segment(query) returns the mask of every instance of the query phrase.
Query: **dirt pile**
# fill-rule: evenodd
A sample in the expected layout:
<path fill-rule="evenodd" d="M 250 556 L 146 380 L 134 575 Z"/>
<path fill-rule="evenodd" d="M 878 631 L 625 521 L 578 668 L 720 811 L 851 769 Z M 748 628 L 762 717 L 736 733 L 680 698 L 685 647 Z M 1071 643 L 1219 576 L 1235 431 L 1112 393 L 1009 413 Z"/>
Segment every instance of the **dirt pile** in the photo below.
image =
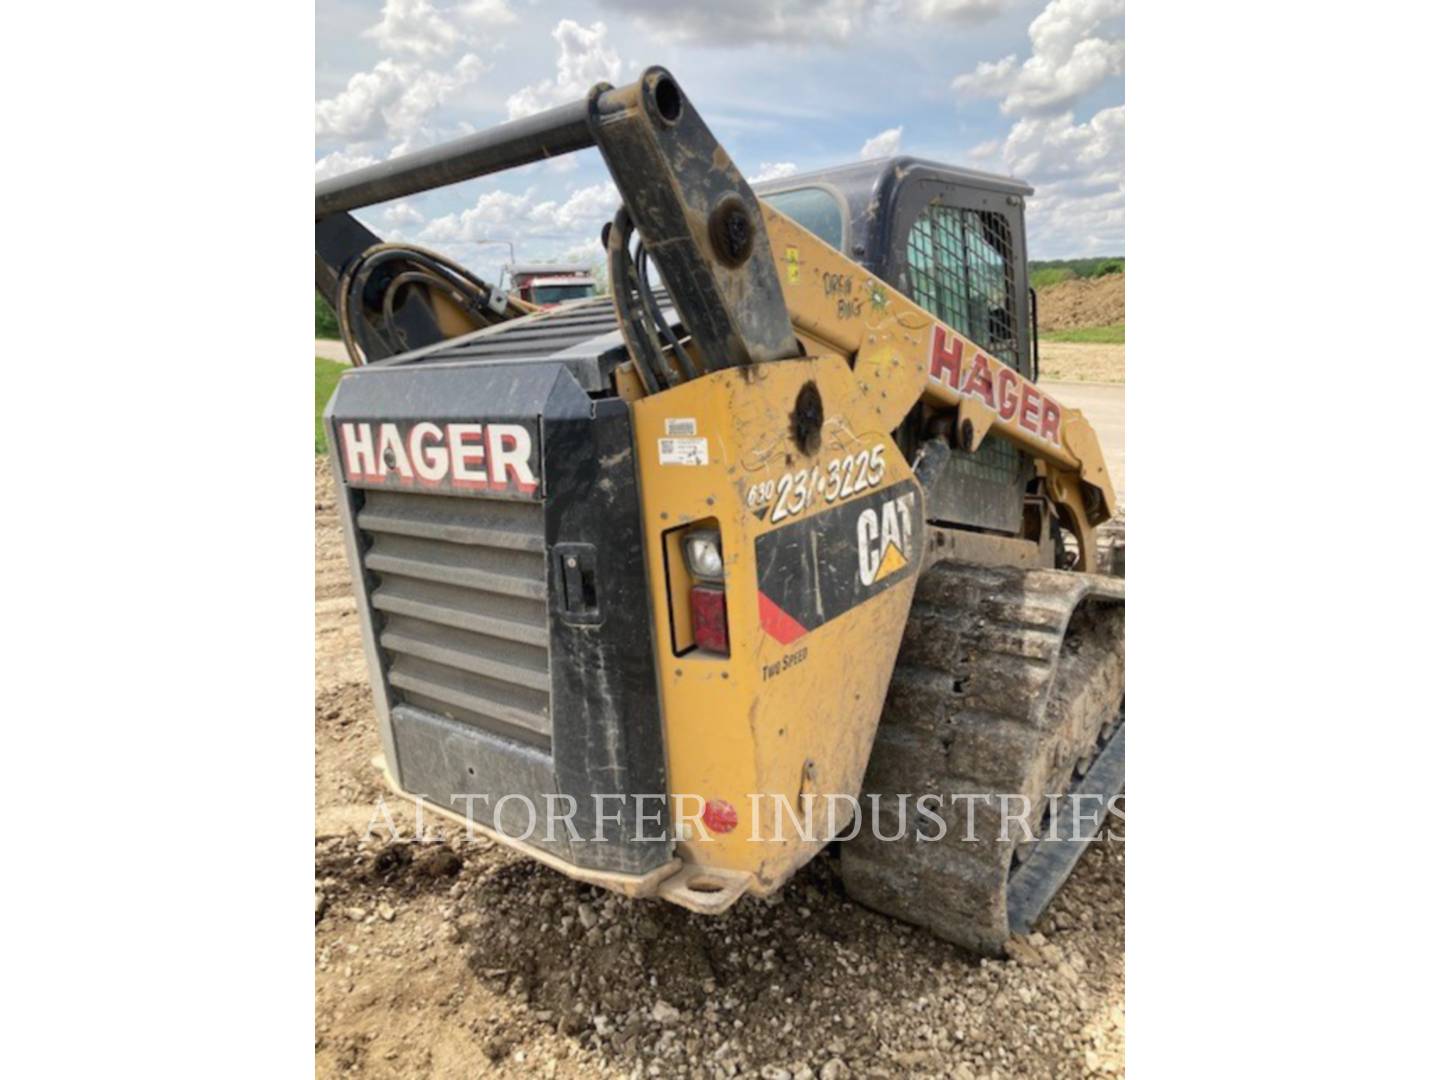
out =
<path fill-rule="evenodd" d="M 725 916 L 705 919 L 659 901 L 628 901 L 577 883 L 432 817 L 421 820 L 426 842 L 416 843 L 413 805 L 388 797 L 388 820 L 376 810 L 385 788 L 369 761 L 379 748 L 352 600 L 349 596 L 328 471 L 317 469 L 316 901 L 316 1071 L 319 1076 L 761 1077 L 765 1080 L 841 1080 L 852 1076 L 1066 1077 L 1123 1075 L 1124 842 L 1116 837 L 1094 845 L 1032 936 L 1013 941 L 1011 962 L 977 961 L 928 935 L 860 908 L 845 896 L 833 854 L 815 860 L 772 901 L 744 900 Z"/>
<path fill-rule="evenodd" d="M 1036 291 L 1039 328 L 1042 334 L 1053 331 L 1112 325 L 1125 322 L 1124 274 L 1113 274 L 1097 278 L 1072 278 Z"/>

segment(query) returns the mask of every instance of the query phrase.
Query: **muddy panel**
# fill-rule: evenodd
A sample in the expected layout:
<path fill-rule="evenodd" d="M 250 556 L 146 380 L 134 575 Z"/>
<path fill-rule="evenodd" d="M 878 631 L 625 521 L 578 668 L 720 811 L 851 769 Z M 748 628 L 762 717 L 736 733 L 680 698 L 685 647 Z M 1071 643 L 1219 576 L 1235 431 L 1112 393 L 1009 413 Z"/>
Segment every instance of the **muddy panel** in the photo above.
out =
<path fill-rule="evenodd" d="M 554 829 L 555 840 L 547 841 L 544 814 L 547 793 L 553 798 L 556 792 L 551 760 L 543 751 L 459 724 L 406 704 L 395 708 L 392 718 L 402 764 L 400 782 L 404 790 L 493 829 L 568 859 L 571 855 L 565 828 Z"/>

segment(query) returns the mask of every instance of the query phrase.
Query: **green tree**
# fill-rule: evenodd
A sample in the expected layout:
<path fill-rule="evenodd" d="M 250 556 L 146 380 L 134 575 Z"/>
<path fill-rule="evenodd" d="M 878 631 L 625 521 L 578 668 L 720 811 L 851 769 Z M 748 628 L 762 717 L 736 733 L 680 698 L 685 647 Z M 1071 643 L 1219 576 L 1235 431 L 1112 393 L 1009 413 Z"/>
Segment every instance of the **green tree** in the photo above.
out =
<path fill-rule="evenodd" d="M 335 313 L 321 294 L 317 290 L 315 294 L 315 338 L 340 339 L 338 322 Z"/>

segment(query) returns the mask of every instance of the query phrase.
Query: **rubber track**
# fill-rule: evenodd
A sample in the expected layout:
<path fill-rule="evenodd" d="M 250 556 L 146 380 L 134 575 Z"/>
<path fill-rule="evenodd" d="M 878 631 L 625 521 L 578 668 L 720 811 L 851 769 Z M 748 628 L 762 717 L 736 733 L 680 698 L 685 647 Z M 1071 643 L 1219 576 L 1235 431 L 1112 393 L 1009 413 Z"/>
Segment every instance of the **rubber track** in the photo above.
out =
<path fill-rule="evenodd" d="M 864 783 L 865 808 L 874 807 L 874 825 L 840 847 L 846 892 L 865 905 L 919 926 L 973 951 L 999 956 L 1009 935 L 1006 888 L 1019 827 L 1012 818 L 1009 839 L 1000 840 L 1002 812 L 1018 813 L 1023 803 L 998 801 L 1001 794 L 1027 795 L 1033 808 L 1029 824 L 1038 833 L 1048 794 L 1067 792 L 1077 762 L 1090 756 L 1107 721 L 1116 717 L 1123 695 L 1123 580 L 1070 572 L 938 563 L 921 576 Z M 927 804 L 946 821 L 943 840 L 919 841 L 916 834 L 934 835 L 936 824 L 914 815 L 914 799 L 928 792 L 941 796 L 943 805 Z M 874 838 L 902 832 L 896 795 L 909 794 L 904 838 L 887 843 Z M 972 839 L 968 839 L 966 802 L 950 801 L 950 795 L 975 795 Z"/>

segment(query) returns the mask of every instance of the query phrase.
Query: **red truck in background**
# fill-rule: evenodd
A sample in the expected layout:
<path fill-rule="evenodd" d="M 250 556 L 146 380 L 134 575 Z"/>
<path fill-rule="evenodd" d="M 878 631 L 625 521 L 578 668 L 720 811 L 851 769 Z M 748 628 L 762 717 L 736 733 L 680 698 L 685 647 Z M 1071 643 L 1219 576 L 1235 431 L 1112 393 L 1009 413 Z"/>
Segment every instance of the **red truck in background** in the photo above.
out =
<path fill-rule="evenodd" d="M 505 267 L 511 279 L 510 291 L 521 299 L 543 308 L 552 308 L 564 302 L 591 297 L 597 295 L 597 286 L 591 270 L 584 265 L 546 264 L 539 263 L 527 264 L 516 263 Z"/>

